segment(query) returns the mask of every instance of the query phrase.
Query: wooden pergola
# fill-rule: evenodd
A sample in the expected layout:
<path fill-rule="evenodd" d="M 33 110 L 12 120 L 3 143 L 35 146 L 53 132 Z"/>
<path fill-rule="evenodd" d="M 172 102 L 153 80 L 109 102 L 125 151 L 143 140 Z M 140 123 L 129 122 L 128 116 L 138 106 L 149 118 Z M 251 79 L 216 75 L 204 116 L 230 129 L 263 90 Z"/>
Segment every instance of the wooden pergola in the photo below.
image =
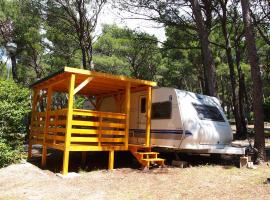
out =
<path fill-rule="evenodd" d="M 61 70 L 45 78 L 38 81 L 31 85 L 33 91 L 32 114 L 31 120 L 28 157 L 31 158 L 32 154 L 32 144 L 38 144 L 42 145 L 42 166 L 46 165 L 47 148 L 51 148 L 63 151 L 63 167 L 62 174 L 68 174 L 69 155 L 71 151 L 81 151 L 85 157 L 87 151 L 109 151 L 109 161 L 108 168 L 113 170 L 114 164 L 114 151 L 125 150 L 129 150 L 129 138 L 130 93 L 141 91 L 147 91 L 147 113 L 145 147 L 150 147 L 151 106 L 152 87 L 157 85 L 155 82 L 134 79 L 123 76 L 118 76 L 81 69 L 65 67 Z M 93 110 L 78 109 L 74 108 L 74 96 L 78 94 L 89 97 L 95 109 Z M 112 95 L 116 101 L 117 112 L 103 112 L 99 110 L 103 99 Z M 68 97 L 67 107 L 59 109 L 53 107 L 53 95 L 57 92 L 66 93 Z M 43 110 L 40 110 L 41 103 L 41 99 L 46 102 Z"/>

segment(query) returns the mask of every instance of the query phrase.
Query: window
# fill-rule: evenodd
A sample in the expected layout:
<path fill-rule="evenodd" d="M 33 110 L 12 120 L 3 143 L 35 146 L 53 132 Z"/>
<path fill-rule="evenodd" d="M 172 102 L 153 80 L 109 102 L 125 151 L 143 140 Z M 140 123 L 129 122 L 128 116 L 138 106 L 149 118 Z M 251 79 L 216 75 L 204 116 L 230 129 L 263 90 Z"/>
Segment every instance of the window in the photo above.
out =
<path fill-rule="evenodd" d="M 171 101 L 167 101 L 165 102 L 161 102 L 153 103 L 152 106 L 152 119 L 169 119 L 171 118 L 172 108 L 172 103 Z"/>
<path fill-rule="evenodd" d="M 140 111 L 141 113 L 145 113 L 146 111 L 146 99 L 147 98 L 143 97 L 141 99 L 140 107 Z"/>
<path fill-rule="evenodd" d="M 200 119 L 203 120 L 209 120 L 223 122 L 225 121 L 222 115 L 217 107 L 208 105 L 202 105 L 193 103 L 193 105 L 197 112 Z"/>

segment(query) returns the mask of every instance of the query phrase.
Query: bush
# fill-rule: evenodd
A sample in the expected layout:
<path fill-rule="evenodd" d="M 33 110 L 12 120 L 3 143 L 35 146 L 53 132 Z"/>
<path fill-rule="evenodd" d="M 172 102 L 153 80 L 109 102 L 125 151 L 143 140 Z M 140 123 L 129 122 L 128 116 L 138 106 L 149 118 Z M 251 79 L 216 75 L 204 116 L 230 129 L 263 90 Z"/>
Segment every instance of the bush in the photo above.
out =
<path fill-rule="evenodd" d="M 5 140 L 0 138 L 0 168 L 3 167 L 7 166 L 7 165 L 15 162 L 19 160 L 20 158 L 20 152 L 14 150 L 9 146 Z"/>
<path fill-rule="evenodd" d="M 13 161 L 9 156 L 14 156 L 14 152 L 18 153 L 24 140 L 27 131 L 26 126 L 24 122 L 25 117 L 30 110 L 30 96 L 29 89 L 23 87 L 18 85 L 12 81 L 8 80 L 0 80 L 0 139 L 1 151 L 0 149 L 1 156 L 0 161 L 1 159 L 1 166 L 4 166 L 3 162 L 9 163 Z"/>

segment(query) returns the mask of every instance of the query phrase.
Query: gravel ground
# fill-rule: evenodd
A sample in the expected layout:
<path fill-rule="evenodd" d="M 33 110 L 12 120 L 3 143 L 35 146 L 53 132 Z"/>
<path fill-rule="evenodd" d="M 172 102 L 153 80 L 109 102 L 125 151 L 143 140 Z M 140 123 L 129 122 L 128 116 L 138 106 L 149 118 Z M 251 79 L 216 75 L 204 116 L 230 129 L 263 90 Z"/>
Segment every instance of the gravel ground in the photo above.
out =
<path fill-rule="evenodd" d="M 265 179 L 270 178 L 270 168 L 267 163 L 255 169 L 241 169 L 231 166 L 206 165 L 186 168 L 183 169 L 170 167 L 153 169 L 148 171 L 144 171 L 136 169 L 126 168 L 117 169 L 112 171 L 103 170 L 99 170 L 88 172 L 81 171 L 77 177 L 66 179 L 60 178 L 54 173 L 48 170 L 43 170 L 27 162 L 23 164 L 15 164 L 5 168 L 0 169 L 0 200 L 36 200 L 47 199 L 60 200 L 79 199 L 83 200 L 108 199 L 120 200 L 139 199 L 220 199 L 270 199 L 270 184 L 264 184 Z"/>

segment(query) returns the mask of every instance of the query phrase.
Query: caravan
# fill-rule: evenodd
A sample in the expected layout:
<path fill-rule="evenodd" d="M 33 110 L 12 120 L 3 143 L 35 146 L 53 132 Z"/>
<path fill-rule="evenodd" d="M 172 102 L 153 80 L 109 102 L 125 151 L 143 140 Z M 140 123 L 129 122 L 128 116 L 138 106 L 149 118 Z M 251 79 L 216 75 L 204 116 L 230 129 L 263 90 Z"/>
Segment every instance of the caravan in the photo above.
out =
<path fill-rule="evenodd" d="M 151 146 L 156 147 L 170 149 L 177 151 L 197 153 L 208 153 L 245 155 L 245 149 L 241 148 L 232 147 L 231 143 L 233 139 L 232 131 L 228 121 L 217 98 L 171 88 L 160 87 L 162 88 L 154 88 L 152 94 L 151 129 Z M 129 136 L 129 144 L 138 145 L 142 145 L 146 143 L 145 139 L 145 135 L 147 103 L 147 99 L 146 92 L 142 91 L 131 94 Z M 115 112 L 116 107 L 112 101 L 116 101 L 114 98 L 110 97 L 103 100 L 101 107 L 101 111 L 106 111 Z"/>

